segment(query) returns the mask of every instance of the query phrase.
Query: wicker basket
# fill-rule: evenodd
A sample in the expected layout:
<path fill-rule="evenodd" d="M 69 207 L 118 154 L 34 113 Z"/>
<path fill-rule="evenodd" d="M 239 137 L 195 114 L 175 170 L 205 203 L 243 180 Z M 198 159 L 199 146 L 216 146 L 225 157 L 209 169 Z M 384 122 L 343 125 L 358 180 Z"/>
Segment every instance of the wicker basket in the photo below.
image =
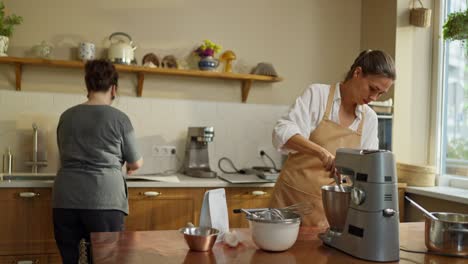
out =
<path fill-rule="evenodd" d="M 432 166 L 424 165 L 416 165 L 400 163 L 397 163 L 397 173 L 399 182 L 407 183 L 408 186 L 429 187 L 435 185 L 436 172 L 436 168 Z"/>
<path fill-rule="evenodd" d="M 430 27 L 431 23 L 431 9 L 425 8 L 424 7 L 421 1 L 422 0 L 418 0 L 421 6 L 421 8 L 412 8 L 410 11 L 410 24 L 420 27 Z"/>

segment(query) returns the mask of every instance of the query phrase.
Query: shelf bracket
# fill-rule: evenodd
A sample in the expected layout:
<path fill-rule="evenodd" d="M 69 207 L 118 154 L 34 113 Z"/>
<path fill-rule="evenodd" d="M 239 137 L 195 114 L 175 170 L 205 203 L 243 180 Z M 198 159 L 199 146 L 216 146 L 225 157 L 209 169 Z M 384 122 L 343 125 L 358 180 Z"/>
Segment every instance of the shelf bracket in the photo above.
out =
<path fill-rule="evenodd" d="M 20 63 L 15 63 L 15 67 L 16 83 L 16 91 L 21 91 L 21 87 L 22 73 L 22 64 Z"/>
<path fill-rule="evenodd" d="M 143 87 L 144 79 L 144 73 L 142 72 L 138 72 L 138 77 L 137 92 L 137 96 L 140 97 L 142 96 Z"/>
<path fill-rule="evenodd" d="M 252 83 L 254 81 L 250 80 L 246 80 L 242 81 L 241 93 L 242 95 L 242 102 L 245 103 L 248 97 Z"/>

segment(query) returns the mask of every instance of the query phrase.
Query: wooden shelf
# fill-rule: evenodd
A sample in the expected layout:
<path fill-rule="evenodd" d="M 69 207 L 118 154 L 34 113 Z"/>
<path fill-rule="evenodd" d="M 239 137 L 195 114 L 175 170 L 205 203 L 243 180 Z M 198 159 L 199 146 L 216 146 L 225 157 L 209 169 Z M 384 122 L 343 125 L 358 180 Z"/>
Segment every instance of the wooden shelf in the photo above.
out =
<path fill-rule="evenodd" d="M 136 89 L 136 93 L 138 97 L 142 96 L 144 80 L 145 74 L 154 74 L 165 75 L 182 76 L 213 79 L 233 80 L 241 82 L 241 88 L 242 102 L 246 102 L 253 82 L 255 81 L 264 82 L 278 82 L 284 80 L 280 77 L 275 77 L 260 75 L 217 72 L 190 70 L 157 68 L 151 68 L 140 66 L 115 64 L 116 68 L 119 72 L 128 72 L 137 74 L 138 81 Z M 20 91 L 21 87 L 22 69 L 23 65 L 28 65 L 52 67 L 71 68 L 84 68 L 84 63 L 80 61 L 52 60 L 47 59 L 33 58 L 5 57 L 0 57 L 0 64 L 11 64 L 15 65 L 16 83 L 16 90 Z"/>

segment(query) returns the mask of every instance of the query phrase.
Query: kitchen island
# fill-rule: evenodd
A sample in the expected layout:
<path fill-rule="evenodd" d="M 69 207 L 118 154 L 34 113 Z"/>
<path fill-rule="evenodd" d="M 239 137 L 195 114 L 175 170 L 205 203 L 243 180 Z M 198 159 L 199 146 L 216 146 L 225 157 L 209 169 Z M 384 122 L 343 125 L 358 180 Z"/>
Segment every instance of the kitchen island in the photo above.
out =
<path fill-rule="evenodd" d="M 261 250 L 256 247 L 251 238 L 249 229 L 236 229 L 241 242 L 236 248 L 231 248 L 222 242 L 216 243 L 211 252 L 198 252 L 190 251 L 184 240 L 183 235 L 176 230 L 154 231 L 133 231 L 98 233 L 92 233 L 91 238 L 92 256 L 95 264 L 124 263 L 128 264 L 163 263 L 266 263 L 271 264 L 278 263 L 282 264 L 289 263 L 376 263 L 358 259 L 322 244 L 317 235 L 325 230 L 314 228 L 301 228 L 298 239 L 291 249 L 283 252 L 274 253 Z M 400 224 L 400 247 L 407 249 L 419 251 L 426 251 L 424 243 L 424 222 Z M 400 250 L 400 261 L 395 263 L 426 263 L 437 264 L 448 263 L 455 264 L 468 263 L 468 259 L 447 257 L 426 254 L 410 253 Z"/>

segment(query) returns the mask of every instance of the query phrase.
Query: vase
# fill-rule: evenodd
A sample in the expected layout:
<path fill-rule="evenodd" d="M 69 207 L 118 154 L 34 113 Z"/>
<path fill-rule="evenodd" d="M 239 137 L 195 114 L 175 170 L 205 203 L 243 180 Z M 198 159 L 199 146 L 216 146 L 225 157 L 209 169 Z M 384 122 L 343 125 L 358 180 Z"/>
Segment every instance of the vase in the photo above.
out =
<path fill-rule="evenodd" d="M 52 46 L 45 41 L 42 41 L 41 44 L 37 45 L 34 46 L 32 50 L 34 55 L 39 58 L 49 59 L 51 55 L 52 51 Z"/>
<path fill-rule="evenodd" d="M 1 36 L 0 34 L 0 57 L 5 56 L 9 56 L 6 53 L 8 48 L 9 42 L 9 38 L 5 36 Z"/>
<path fill-rule="evenodd" d="M 219 60 L 216 59 L 211 56 L 209 56 L 201 58 L 198 64 L 200 70 L 207 71 L 211 71 L 215 70 L 218 66 L 219 64 Z"/>

